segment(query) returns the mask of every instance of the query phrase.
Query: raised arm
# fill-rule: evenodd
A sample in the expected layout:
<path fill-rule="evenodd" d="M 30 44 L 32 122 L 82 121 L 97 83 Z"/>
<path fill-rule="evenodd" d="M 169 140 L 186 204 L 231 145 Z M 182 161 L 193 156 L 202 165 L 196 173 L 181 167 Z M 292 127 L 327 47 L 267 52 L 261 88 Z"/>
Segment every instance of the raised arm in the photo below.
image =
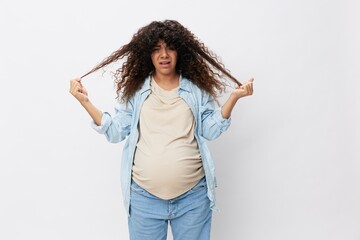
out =
<path fill-rule="evenodd" d="M 69 91 L 80 103 L 89 114 L 90 116 L 97 125 L 101 125 L 101 121 L 103 113 L 92 104 L 89 99 L 87 91 L 81 82 L 81 78 L 77 78 L 70 80 L 70 89 Z"/>
<path fill-rule="evenodd" d="M 231 94 L 228 99 L 222 107 L 221 111 L 222 117 L 228 119 L 231 115 L 231 113 L 238 100 L 243 97 L 249 96 L 253 94 L 253 84 L 254 78 L 250 79 L 244 84 L 238 88 L 235 89 Z"/>

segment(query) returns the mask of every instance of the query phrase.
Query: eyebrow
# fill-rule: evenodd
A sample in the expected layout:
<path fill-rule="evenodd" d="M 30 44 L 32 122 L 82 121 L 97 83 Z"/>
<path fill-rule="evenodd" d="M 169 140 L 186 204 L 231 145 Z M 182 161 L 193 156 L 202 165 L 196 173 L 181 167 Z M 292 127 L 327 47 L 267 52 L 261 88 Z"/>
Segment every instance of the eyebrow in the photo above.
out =
<path fill-rule="evenodd" d="M 165 42 L 161 43 L 157 43 L 153 48 L 161 48 L 162 44 L 163 45 L 167 48 L 172 48 L 175 46 L 173 44 L 169 44 L 169 45 Z"/>

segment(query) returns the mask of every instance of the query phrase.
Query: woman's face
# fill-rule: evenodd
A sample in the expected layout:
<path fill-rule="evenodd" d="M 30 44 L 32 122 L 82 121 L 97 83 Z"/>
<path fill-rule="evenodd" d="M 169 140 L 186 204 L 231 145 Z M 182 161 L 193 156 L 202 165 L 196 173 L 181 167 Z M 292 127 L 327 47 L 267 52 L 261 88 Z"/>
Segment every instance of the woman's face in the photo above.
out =
<path fill-rule="evenodd" d="M 165 75 L 172 75 L 176 73 L 177 53 L 175 49 L 171 46 L 167 46 L 165 42 L 163 40 L 159 40 L 159 41 L 152 51 L 151 58 L 153 64 L 155 68 L 156 74 Z"/>

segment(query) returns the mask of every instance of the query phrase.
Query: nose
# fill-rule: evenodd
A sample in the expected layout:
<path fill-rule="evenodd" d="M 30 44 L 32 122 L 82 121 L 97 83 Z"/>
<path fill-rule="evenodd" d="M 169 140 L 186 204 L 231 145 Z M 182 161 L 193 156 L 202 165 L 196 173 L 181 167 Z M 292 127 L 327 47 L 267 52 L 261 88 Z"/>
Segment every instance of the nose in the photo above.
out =
<path fill-rule="evenodd" d="M 163 57 L 167 57 L 168 55 L 167 49 L 164 47 L 161 48 L 160 56 Z"/>

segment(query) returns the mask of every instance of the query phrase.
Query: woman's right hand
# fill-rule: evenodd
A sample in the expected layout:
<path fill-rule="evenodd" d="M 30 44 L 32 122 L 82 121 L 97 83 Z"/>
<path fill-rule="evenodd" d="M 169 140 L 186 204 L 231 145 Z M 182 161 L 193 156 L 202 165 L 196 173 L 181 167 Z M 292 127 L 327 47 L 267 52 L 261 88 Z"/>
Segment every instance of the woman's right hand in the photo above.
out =
<path fill-rule="evenodd" d="M 88 96 L 88 94 L 86 88 L 82 85 L 81 80 L 81 78 L 77 78 L 70 80 L 70 88 L 69 92 L 82 104 L 89 101 Z"/>

